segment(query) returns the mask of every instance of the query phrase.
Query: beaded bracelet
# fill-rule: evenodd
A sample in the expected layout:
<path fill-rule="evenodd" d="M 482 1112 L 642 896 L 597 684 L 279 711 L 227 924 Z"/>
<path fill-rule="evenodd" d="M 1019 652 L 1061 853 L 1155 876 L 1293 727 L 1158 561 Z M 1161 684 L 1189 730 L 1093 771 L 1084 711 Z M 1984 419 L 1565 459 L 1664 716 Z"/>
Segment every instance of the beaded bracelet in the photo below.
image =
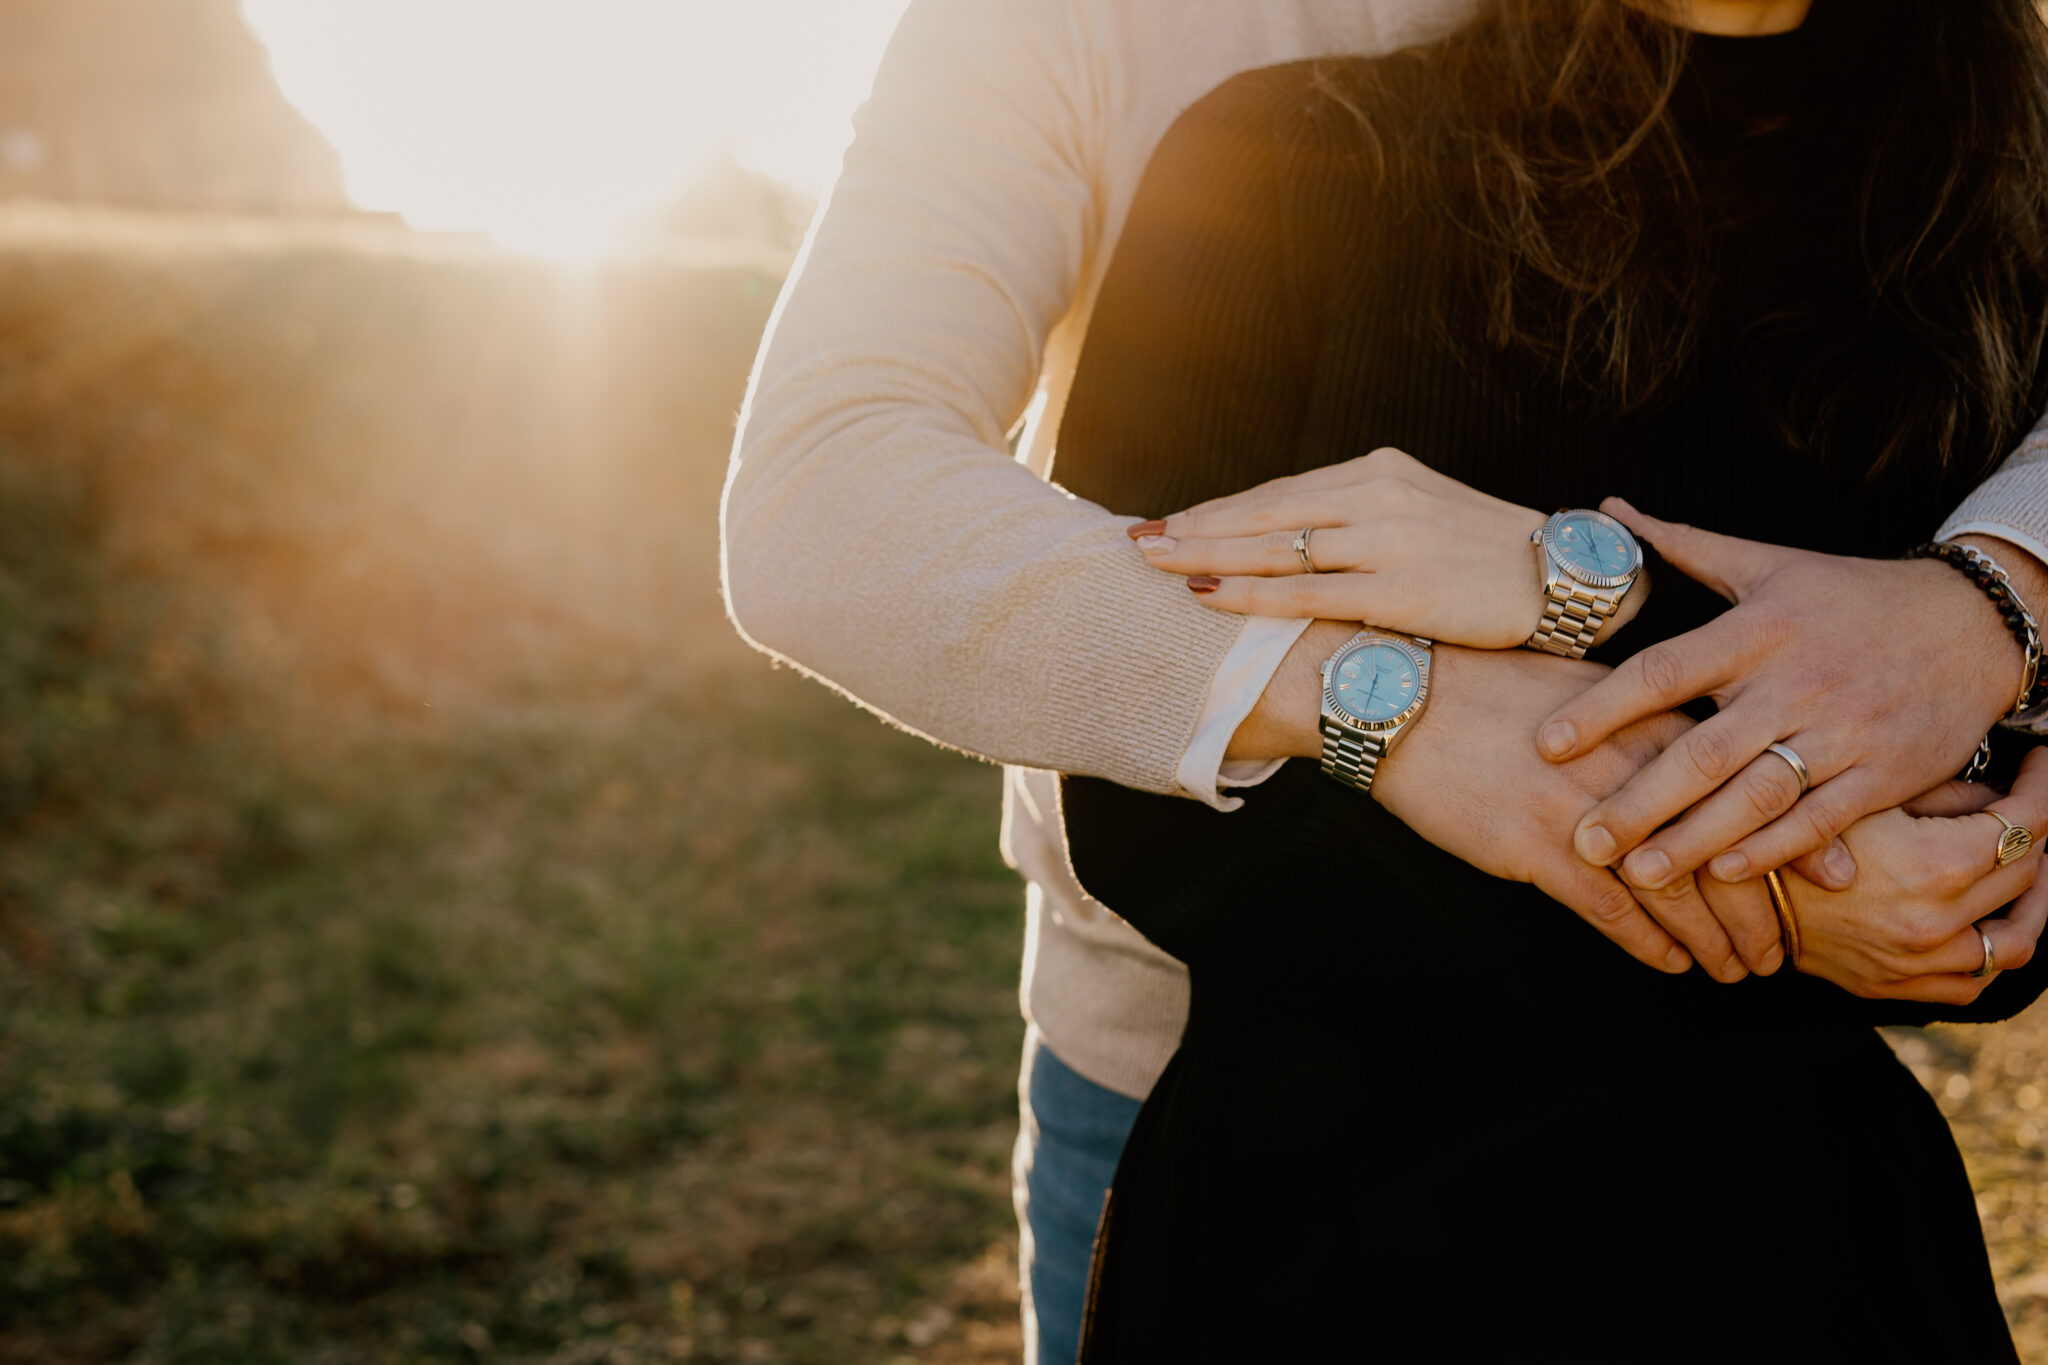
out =
<path fill-rule="evenodd" d="M 2039 623 L 2013 587 L 2004 569 L 1991 557 L 1971 547 L 1952 542 L 1928 542 L 1909 551 L 1907 558 L 1937 558 L 1965 575 L 1988 596 L 2024 652 L 2023 679 L 2017 698 L 2007 717 L 2017 716 L 2048 701 L 2048 672 L 2041 668 L 2043 644 Z"/>

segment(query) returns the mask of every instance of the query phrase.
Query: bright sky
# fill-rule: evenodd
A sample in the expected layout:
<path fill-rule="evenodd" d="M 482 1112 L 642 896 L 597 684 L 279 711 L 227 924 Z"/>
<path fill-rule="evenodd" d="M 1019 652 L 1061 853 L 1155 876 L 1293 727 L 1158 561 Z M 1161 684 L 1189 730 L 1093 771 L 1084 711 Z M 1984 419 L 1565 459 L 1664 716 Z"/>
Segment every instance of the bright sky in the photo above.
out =
<path fill-rule="evenodd" d="M 241 0 L 251 24 L 268 46 L 283 90 L 329 138 L 342 157 L 350 195 L 363 208 L 398 211 L 419 229 L 487 231 L 512 248 L 551 255 L 587 256 L 601 251 L 622 219 L 658 204 L 723 153 L 814 194 L 829 184 L 851 132 L 847 117 L 866 96 L 877 61 L 907 0 Z"/>

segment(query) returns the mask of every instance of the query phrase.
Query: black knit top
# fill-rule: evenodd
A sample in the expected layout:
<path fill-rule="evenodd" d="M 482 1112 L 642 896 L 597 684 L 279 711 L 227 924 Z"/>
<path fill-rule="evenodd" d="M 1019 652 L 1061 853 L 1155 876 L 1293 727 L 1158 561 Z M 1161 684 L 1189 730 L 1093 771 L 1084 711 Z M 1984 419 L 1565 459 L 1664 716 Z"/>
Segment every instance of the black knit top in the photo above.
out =
<path fill-rule="evenodd" d="M 1194 1002 L 1184 1043 L 1134 1131 L 1107 1220 L 1085 1360 L 1723 1359 L 1778 1335 L 1841 1359 L 2010 1359 L 1959 1162 L 1939 1116 L 1868 1026 L 1935 1018 L 1933 1008 L 1866 1002 L 1791 971 L 1729 987 L 1645 969 L 1532 887 L 1495 880 L 1433 847 L 1374 804 L 1294 761 L 1229 814 L 1084 778 L 1062 784 L 1068 842 L 1081 884 L 1190 967 Z M 1680 108 L 1700 157 L 1721 280 L 1692 371 L 1650 408 L 1619 416 L 1529 361 L 1460 340 L 1459 289 L 1428 205 L 1385 203 L 1360 125 L 1355 62 L 1301 63 L 1240 75 L 1188 110 L 1157 149 L 1106 277 L 1060 436 L 1054 478 L 1119 513 L 1149 517 L 1390 444 L 1483 491 L 1537 509 L 1592 505 L 1614 493 L 1659 516 L 1832 553 L 1890 556 L 1927 537 L 1984 470 L 1903 469 L 1882 481 L 1788 448 L 1763 416 L 1748 324 L 1791 293 L 1818 310 L 1854 300 L 1839 197 L 1855 174 L 1853 150 L 1810 135 L 1848 96 L 1806 34 L 1697 42 Z M 1649 1335 L 1696 1311 L 1698 1285 L 1770 1253 L 1810 1263 L 1803 1314 L 1744 1289 L 1688 1347 Z M 1722 604 L 1668 571 L 1612 657 L 1697 625 Z M 1890 1301 L 1885 1267 L 1911 1243 L 1937 1260 L 1924 1319 Z M 1966 1017 L 2003 1018 L 2040 993 L 2041 971 L 2003 973 Z M 1465 1292 L 1491 1298 L 1507 1321 L 1485 1328 L 1460 1312 Z M 1905 1183 L 1910 1227 L 1861 1192 Z M 1806 1203 L 1782 1203 L 1790 1161 Z"/>

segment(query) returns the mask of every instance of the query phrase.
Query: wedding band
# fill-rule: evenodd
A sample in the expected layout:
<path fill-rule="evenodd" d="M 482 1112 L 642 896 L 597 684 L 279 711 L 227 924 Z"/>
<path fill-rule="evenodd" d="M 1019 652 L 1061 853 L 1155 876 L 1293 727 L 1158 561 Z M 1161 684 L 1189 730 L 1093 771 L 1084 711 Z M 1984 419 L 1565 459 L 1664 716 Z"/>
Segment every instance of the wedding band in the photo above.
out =
<path fill-rule="evenodd" d="M 1767 746 L 1767 751 L 1776 754 L 1790 765 L 1799 783 L 1800 796 L 1804 796 L 1810 788 L 1811 782 L 1808 768 L 1798 754 L 1788 746 L 1782 743 L 1772 743 Z"/>
<path fill-rule="evenodd" d="M 1996 855 L 1996 866 L 2002 868 L 2020 860 L 2031 850 L 2034 840 L 2031 831 L 2015 824 L 1996 811 L 1987 809 L 1984 813 L 2000 821 L 2005 829 L 1999 840 Z"/>
<path fill-rule="evenodd" d="M 1302 528 L 1294 540 L 1293 548 L 1301 563 L 1305 573 L 1314 574 L 1318 572 L 1314 566 L 1310 554 L 1309 545 L 1314 526 Z"/>
<path fill-rule="evenodd" d="M 1986 932 L 1979 927 L 1984 953 L 1983 962 L 1979 969 L 1969 974 L 1972 979 L 1983 979 L 1991 975 L 1996 969 L 1995 955 L 1992 942 Z"/>
<path fill-rule="evenodd" d="M 1789 894 L 1777 869 L 1765 872 L 1764 877 L 1773 909 L 1781 927 L 1781 942 L 1787 962 L 1797 970 L 1801 953 L 1801 947 L 1798 923 L 1792 907 Z"/>

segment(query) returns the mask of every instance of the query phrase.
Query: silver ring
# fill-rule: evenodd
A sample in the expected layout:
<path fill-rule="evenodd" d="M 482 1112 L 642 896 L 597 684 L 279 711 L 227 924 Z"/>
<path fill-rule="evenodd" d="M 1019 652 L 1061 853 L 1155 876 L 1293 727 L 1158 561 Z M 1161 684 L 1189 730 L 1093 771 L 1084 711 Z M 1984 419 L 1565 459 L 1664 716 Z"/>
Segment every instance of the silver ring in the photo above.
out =
<path fill-rule="evenodd" d="M 1767 751 L 1776 754 L 1790 765 L 1799 783 L 1800 796 L 1804 796 L 1810 788 L 1811 782 L 1808 768 L 1799 755 L 1788 746 L 1782 743 L 1772 743 L 1767 746 Z"/>
<path fill-rule="evenodd" d="M 1311 574 L 1317 573 L 1310 556 L 1309 544 L 1314 526 L 1302 528 L 1293 542 L 1293 548 L 1303 567 L 1304 572 Z"/>
<path fill-rule="evenodd" d="M 1969 974 L 1972 979 L 1984 979 L 1997 970 L 1993 945 L 1987 933 L 1979 927 L 1984 953 L 1983 962 L 1979 969 Z"/>

